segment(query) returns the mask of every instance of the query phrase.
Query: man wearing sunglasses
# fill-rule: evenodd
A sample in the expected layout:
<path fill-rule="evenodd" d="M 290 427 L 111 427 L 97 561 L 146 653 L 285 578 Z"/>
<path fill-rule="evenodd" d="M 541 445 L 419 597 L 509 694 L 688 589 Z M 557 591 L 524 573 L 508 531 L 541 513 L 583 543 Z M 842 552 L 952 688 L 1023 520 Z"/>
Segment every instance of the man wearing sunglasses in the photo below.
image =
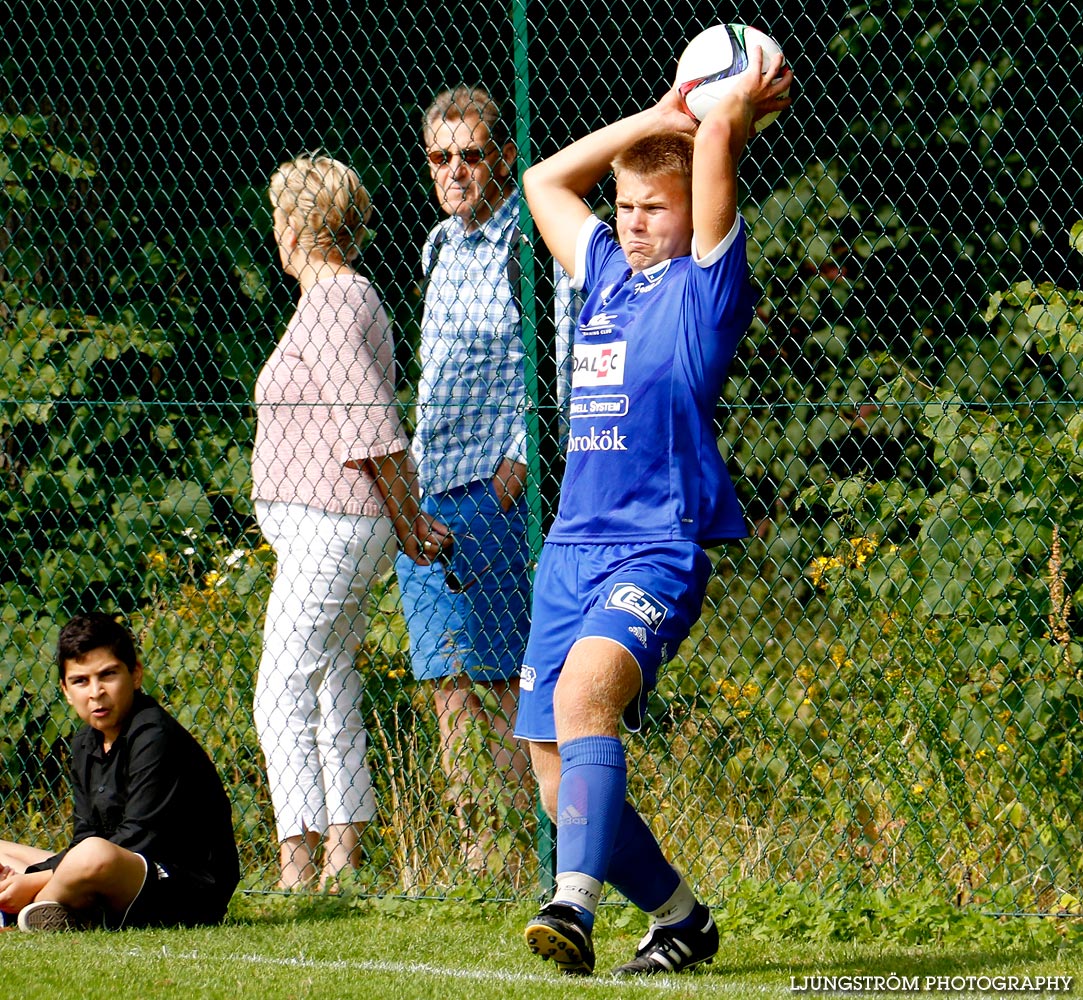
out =
<path fill-rule="evenodd" d="M 438 204 L 447 217 L 431 231 L 422 250 L 424 291 L 416 429 L 412 447 L 423 497 L 421 506 L 449 526 L 455 545 L 428 566 L 400 557 L 396 566 L 410 638 L 412 669 L 417 680 L 432 680 L 441 739 L 442 760 L 463 834 L 464 860 L 474 872 L 497 869 L 504 860 L 493 856 L 493 830 L 512 809 L 530 809 L 531 793 L 524 783 L 529 761 L 511 736 L 516 708 L 519 670 L 529 626 L 529 556 L 525 502 L 526 448 L 524 359 L 517 281 L 520 194 L 512 173 L 517 151 L 496 103 L 484 88 L 461 86 L 440 92 L 422 116 L 423 149 Z"/>

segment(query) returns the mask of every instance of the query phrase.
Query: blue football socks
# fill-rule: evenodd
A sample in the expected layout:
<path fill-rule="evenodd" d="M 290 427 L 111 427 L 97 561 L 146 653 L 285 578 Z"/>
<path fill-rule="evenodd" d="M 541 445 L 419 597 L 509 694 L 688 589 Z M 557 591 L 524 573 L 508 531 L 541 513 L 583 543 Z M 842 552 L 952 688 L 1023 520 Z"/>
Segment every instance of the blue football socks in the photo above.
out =
<path fill-rule="evenodd" d="M 652 832 L 632 805 L 626 801 L 623 805 L 621 821 L 615 841 L 606 880 L 641 910 L 651 913 L 663 906 L 673 895 L 682 883 L 679 875 L 666 860 Z"/>
<path fill-rule="evenodd" d="M 558 800 L 557 833 L 557 891 L 553 901 L 568 904 L 579 910 L 587 927 L 592 926 L 602 884 L 609 869 L 614 842 L 623 817 L 627 784 L 627 771 L 623 745 L 616 737 L 590 736 L 567 741 L 560 748 L 562 766 Z"/>

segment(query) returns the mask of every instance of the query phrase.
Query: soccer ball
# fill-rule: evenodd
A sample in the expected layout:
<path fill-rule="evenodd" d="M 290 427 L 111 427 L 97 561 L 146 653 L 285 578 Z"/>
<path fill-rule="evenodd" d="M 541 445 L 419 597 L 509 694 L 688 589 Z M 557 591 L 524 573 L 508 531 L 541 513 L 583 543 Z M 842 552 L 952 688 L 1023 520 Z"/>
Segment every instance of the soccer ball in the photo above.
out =
<path fill-rule="evenodd" d="M 752 46 L 762 49 L 764 72 L 772 59 L 782 51 L 777 42 L 763 31 L 742 24 L 728 23 L 712 26 L 699 33 L 687 45 L 678 61 L 675 82 L 682 96 L 688 113 L 698 121 L 702 120 L 732 86 L 732 78 L 746 69 L 749 63 L 748 51 Z M 758 119 L 755 123 L 757 132 L 775 120 L 780 112 L 771 112 Z"/>

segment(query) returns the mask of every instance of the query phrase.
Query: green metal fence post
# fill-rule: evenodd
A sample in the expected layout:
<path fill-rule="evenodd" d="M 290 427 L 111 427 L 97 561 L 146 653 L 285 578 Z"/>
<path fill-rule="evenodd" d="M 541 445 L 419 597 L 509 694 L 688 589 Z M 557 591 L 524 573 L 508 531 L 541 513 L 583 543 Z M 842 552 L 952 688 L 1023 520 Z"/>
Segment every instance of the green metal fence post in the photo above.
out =
<path fill-rule="evenodd" d="M 535 255 L 533 244 L 534 226 L 524 200 L 521 212 L 520 229 L 523 235 L 520 247 L 522 282 L 521 295 L 522 331 L 525 353 L 525 378 L 527 395 L 528 465 L 529 538 L 532 555 L 536 562 L 542 543 L 542 513 L 539 408 L 537 314 Z M 529 26 L 526 0 L 514 0 L 512 7 L 514 42 L 516 133 L 520 171 L 530 164 L 532 158 L 530 137 L 531 125 L 529 86 Z M 548 891 L 554 886 L 555 858 L 555 842 L 551 823 L 538 803 L 537 813 L 538 829 L 536 843 L 542 892 Z"/>

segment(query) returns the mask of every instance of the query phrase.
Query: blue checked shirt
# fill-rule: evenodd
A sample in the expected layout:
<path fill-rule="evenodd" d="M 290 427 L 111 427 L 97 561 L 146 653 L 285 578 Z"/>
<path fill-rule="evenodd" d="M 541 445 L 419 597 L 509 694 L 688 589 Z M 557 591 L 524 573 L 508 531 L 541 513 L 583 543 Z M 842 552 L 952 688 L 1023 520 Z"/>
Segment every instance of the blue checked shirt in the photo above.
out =
<path fill-rule="evenodd" d="M 445 220 L 430 233 L 422 251 L 422 273 L 427 275 L 420 350 L 422 370 L 418 393 L 417 421 L 412 450 L 422 488 L 426 493 L 440 492 L 478 480 L 490 479 L 504 457 L 526 463 L 526 396 L 520 311 L 507 273 L 508 255 L 519 251 L 512 238 L 518 231 L 520 196 L 518 188 L 487 222 L 469 234 L 456 216 Z"/>

